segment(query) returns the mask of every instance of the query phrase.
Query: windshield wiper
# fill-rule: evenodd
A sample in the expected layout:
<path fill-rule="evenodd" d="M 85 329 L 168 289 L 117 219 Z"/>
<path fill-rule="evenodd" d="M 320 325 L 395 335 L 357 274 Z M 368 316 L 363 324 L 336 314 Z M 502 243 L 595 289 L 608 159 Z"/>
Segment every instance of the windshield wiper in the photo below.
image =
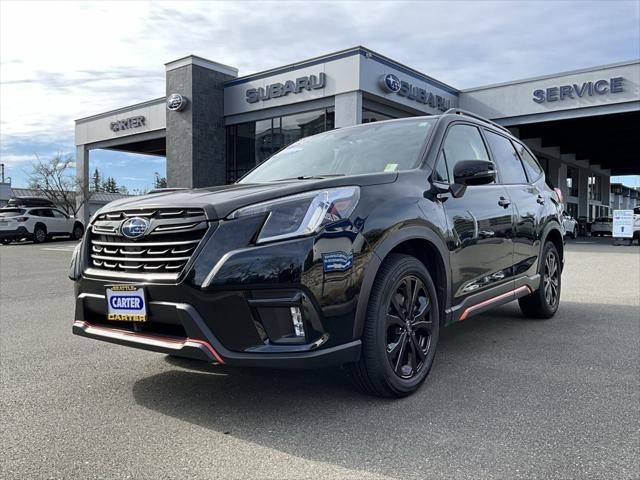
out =
<path fill-rule="evenodd" d="M 327 178 L 344 176 L 344 174 L 327 174 L 325 175 L 318 175 L 302 176 L 286 178 L 275 180 L 276 181 L 297 180 L 323 179 Z"/>

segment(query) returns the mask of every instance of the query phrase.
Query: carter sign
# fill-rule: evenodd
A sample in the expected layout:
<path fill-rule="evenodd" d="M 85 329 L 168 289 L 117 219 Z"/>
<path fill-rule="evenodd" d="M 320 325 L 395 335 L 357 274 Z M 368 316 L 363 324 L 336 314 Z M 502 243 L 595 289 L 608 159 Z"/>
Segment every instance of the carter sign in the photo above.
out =
<path fill-rule="evenodd" d="M 114 132 L 118 132 L 122 130 L 132 129 L 141 127 L 145 125 L 145 116 L 136 116 L 121 120 L 117 120 L 110 123 L 110 129 Z"/>

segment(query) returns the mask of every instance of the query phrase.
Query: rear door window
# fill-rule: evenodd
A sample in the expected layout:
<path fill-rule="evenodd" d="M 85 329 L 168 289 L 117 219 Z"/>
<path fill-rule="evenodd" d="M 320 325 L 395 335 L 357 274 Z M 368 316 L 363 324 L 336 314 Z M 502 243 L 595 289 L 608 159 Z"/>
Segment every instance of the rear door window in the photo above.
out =
<path fill-rule="evenodd" d="M 522 164 L 519 157 L 510 140 L 489 130 L 485 130 L 485 134 L 495 162 L 503 183 L 506 184 L 522 184 L 527 183 L 527 178 Z"/>

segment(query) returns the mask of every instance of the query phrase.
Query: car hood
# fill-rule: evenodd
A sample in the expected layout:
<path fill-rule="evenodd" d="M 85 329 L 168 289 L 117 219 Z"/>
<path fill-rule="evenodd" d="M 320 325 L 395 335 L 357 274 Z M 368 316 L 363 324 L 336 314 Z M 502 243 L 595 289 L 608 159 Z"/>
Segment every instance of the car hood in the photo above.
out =
<path fill-rule="evenodd" d="M 349 185 L 364 186 L 395 182 L 398 176 L 396 172 L 382 173 L 320 179 L 315 179 L 284 181 L 261 184 L 236 184 L 179 191 L 124 198 L 111 202 L 100 209 L 100 213 L 107 213 L 113 211 L 155 208 L 180 207 L 203 208 L 206 212 L 208 218 L 213 220 L 223 218 L 235 210 L 242 207 L 256 203 L 308 191 Z"/>

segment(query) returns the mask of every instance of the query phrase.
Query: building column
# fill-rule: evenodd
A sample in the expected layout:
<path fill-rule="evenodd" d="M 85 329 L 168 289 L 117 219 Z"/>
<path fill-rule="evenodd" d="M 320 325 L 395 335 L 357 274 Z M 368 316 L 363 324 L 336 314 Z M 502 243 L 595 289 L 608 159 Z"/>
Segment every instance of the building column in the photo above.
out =
<path fill-rule="evenodd" d="M 85 145 L 76 145 L 76 207 L 78 210 L 76 217 L 84 223 L 85 227 L 88 225 L 90 213 L 88 202 L 89 202 L 89 198 L 85 198 L 89 191 L 89 149 L 87 149 Z"/>
<path fill-rule="evenodd" d="M 362 92 L 356 91 L 335 95 L 335 127 L 340 128 L 355 125 L 362 123 Z"/>
<path fill-rule="evenodd" d="M 579 200 L 578 208 L 579 216 L 586 216 L 588 221 L 590 216 L 589 207 L 589 197 L 588 184 L 589 170 L 584 168 L 579 168 L 578 196 Z"/>
<path fill-rule="evenodd" d="M 166 111 L 166 154 L 167 186 L 172 187 L 181 187 L 192 188 L 226 184 L 226 134 L 224 122 L 224 83 L 237 77 L 238 71 L 234 68 L 194 56 L 189 56 L 166 64 L 166 95 L 178 94 L 187 100 L 186 106 L 180 110 Z"/>

